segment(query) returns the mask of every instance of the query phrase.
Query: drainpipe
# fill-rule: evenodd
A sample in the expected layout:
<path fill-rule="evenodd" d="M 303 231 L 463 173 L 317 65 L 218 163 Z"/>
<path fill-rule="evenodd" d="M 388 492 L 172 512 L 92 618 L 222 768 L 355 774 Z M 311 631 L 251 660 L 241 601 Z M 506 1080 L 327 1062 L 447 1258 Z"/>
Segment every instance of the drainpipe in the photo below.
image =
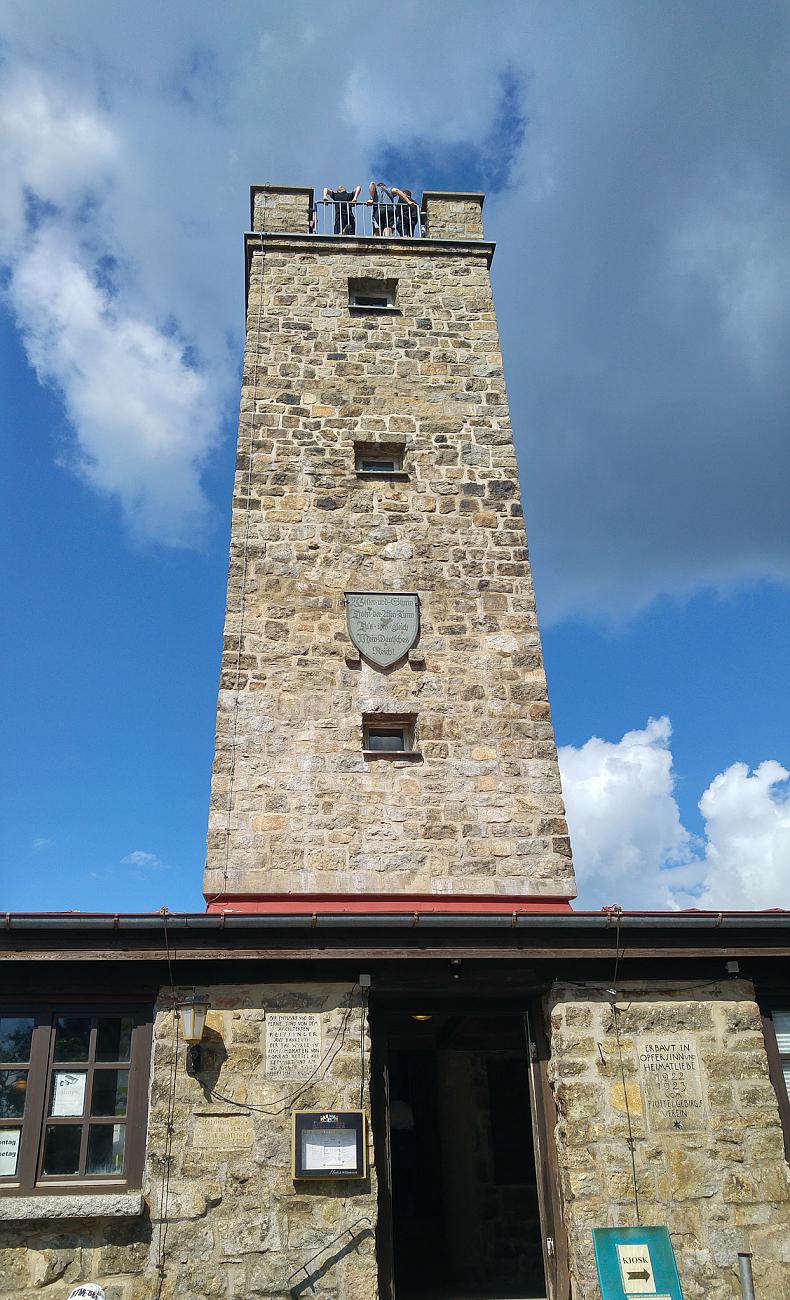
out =
<path fill-rule="evenodd" d="M 755 1300 L 752 1264 L 752 1254 L 749 1252 L 738 1252 L 738 1266 L 741 1289 L 743 1300 Z"/>

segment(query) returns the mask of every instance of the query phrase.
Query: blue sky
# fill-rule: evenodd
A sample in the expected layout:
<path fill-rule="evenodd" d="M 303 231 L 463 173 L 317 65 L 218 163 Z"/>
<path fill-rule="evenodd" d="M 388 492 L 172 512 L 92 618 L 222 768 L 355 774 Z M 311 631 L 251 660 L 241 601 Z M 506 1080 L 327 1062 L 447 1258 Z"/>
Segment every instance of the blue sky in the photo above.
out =
<path fill-rule="evenodd" d="M 790 228 L 790 186 L 786 175 L 788 11 L 764 4 L 758 23 L 737 4 L 586 5 L 468 4 L 402 4 L 398 23 L 360 3 L 333 10 L 306 4 L 199 5 L 11 3 L 0 20 L 0 117 L 6 194 L 0 200 L 0 416 L 5 452 L 1 525 L 6 566 L 6 756 L 2 857 L 2 908 L 199 908 L 224 595 L 243 307 L 242 250 L 250 182 L 364 184 L 371 174 L 415 187 L 486 189 L 486 235 L 499 241 L 493 275 L 542 623 L 549 684 L 583 903 L 633 905 L 790 906 L 788 691 Z M 379 94 L 383 42 L 396 95 Z"/>

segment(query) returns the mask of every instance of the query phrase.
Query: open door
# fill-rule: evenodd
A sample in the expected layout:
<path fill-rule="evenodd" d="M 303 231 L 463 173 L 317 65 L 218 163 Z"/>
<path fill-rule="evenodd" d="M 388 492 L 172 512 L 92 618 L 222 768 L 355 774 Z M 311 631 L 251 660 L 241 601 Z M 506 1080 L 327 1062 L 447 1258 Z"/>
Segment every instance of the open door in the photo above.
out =
<path fill-rule="evenodd" d="M 553 1139 L 553 1103 L 545 1075 L 545 1047 L 520 1010 L 459 1001 L 417 1011 L 401 999 L 372 1011 L 371 1107 L 379 1189 L 377 1244 L 380 1300 L 568 1300 L 566 1249 L 561 1223 Z"/>
<path fill-rule="evenodd" d="M 548 1043 L 543 1028 L 540 1004 L 536 1002 L 524 1017 L 528 1051 L 530 1082 L 529 1088 L 541 1223 L 543 1231 L 543 1253 L 548 1300 L 569 1300 L 570 1282 L 566 1234 L 564 1228 L 560 1185 L 554 1134 L 556 1110 L 547 1072 L 549 1053 Z"/>

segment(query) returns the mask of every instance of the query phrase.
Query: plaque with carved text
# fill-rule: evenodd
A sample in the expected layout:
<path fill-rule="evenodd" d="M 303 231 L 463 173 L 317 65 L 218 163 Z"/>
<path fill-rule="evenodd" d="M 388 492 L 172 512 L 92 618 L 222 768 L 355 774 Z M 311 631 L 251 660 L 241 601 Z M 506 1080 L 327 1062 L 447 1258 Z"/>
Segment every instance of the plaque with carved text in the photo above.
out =
<path fill-rule="evenodd" d="M 321 1019 L 319 1013 L 268 1013 L 266 1019 L 266 1074 L 272 1080 L 302 1080 L 310 1077 L 316 1070 L 321 1060 Z"/>
<path fill-rule="evenodd" d="M 364 657 L 375 666 L 382 668 L 389 667 L 405 656 L 415 643 L 419 629 L 419 602 L 416 593 L 348 592 L 346 596 L 347 627 L 352 642 Z"/>
<path fill-rule="evenodd" d="M 707 1127 L 707 1111 L 697 1043 L 687 1035 L 674 1038 L 656 1037 L 640 1039 L 637 1046 L 645 1100 L 644 1112 L 649 1129 L 654 1132 L 685 1132 L 703 1130 Z"/>

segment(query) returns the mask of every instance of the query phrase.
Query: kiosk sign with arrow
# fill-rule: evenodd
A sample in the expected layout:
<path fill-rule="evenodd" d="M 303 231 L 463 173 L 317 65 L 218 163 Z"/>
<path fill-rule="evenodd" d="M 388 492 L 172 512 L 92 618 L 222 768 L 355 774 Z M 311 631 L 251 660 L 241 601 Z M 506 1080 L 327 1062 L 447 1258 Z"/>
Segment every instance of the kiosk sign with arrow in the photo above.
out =
<path fill-rule="evenodd" d="M 618 1243 L 617 1250 L 620 1266 L 623 1290 L 626 1295 L 655 1295 L 656 1291 L 654 1270 L 649 1248 L 646 1243 L 637 1243 L 626 1245 Z"/>
<path fill-rule="evenodd" d="M 600 1228 L 593 1230 L 595 1255 L 601 1289 L 602 1300 L 630 1300 L 641 1297 L 645 1300 L 683 1300 L 673 1249 L 666 1227 Z"/>

